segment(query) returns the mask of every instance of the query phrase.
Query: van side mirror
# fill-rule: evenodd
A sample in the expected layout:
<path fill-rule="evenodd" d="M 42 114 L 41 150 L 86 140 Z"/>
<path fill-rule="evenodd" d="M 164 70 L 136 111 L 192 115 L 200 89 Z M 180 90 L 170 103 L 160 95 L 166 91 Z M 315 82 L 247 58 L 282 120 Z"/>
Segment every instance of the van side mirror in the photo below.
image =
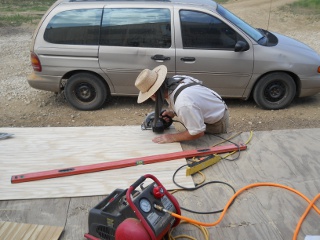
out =
<path fill-rule="evenodd" d="M 237 42 L 235 46 L 235 50 L 233 51 L 237 52 L 241 52 L 246 51 L 249 49 L 249 44 L 246 42 L 240 40 L 238 41 Z"/>

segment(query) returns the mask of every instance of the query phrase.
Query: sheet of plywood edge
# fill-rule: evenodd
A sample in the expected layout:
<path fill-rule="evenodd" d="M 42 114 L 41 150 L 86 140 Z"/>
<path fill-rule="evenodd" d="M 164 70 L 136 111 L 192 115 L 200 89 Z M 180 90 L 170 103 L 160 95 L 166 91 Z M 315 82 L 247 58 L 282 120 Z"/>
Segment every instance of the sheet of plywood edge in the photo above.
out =
<path fill-rule="evenodd" d="M 2 173 L 0 177 L 1 184 L 0 193 L 0 200 L 67 197 L 102 195 L 108 194 L 117 188 L 127 188 L 141 176 L 148 173 L 155 175 L 168 190 L 177 188 L 172 181 L 172 176 L 175 170 L 186 163 L 185 159 L 180 159 L 153 164 L 137 166 L 94 173 L 15 184 L 10 184 L 11 175 L 79 166 L 110 161 L 120 160 L 137 157 L 182 151 L 180 143 L 156 144 L 151 141 L 155 134 L 151 131 L 142 131 L 139 126 L 110 126 L 108 127 L 77 127 L 33 128 L 0 128 L 0 132 L 10 133 L 14 134 L 12 138 L 1 140 L 0 145 L 1 156 L 0 161 Z M 194 187 L 193 178 L 185 176 L 185 171 L 180 171 L 177 175 L 176 181 L 187 187 Z M 176 131 L 170 128 L 169 132 Z"/>
<path fill-rule="evenodd" d="M 7 222 L 0 222 L 0 239 L 5 240 L 24 240 L 35 239 L 58 240 L 64 228 L 63 227 L 51 226 L 40 225 L 30 224 L 21 223 Z"/>

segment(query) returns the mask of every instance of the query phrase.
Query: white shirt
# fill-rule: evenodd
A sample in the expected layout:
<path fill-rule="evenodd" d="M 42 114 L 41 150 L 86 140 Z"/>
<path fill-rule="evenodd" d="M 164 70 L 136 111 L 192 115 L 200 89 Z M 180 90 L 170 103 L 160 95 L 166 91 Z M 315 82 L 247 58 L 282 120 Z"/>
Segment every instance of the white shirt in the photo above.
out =
<path fill-rule="evenodd" d="M 205 131 L 206 127 L 205 123 L 209 124 L 213 124 L 219 121 L 224 115 L 225 110 L 226 106 L 224 102 L 218 94 L 212 90 L 206 87 L 200 85 L 196 85 L 188 87 L 181 91 L 177 98 L 174 104 L 174 95 L 177 90 L 182 86 L 189 83 L 194 82 L 202 83 L 200 81 L 189 76 L 177 75 L 173 77 L 184 77 L 183 81 L 178 86 L 169 96 L 167 100 L 170 108 L 174 111 L 180 120 L 185 126 L 190 134 L 191 135 L 195 135 Z"/>

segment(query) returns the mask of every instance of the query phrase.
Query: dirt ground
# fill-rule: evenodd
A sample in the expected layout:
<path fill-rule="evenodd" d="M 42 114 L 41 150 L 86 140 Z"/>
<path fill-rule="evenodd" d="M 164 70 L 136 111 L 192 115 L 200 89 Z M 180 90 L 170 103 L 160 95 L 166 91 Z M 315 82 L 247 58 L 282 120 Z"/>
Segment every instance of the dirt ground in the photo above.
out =
<path fill-rule="evenodd" d="M 25 25 L 14 28 L 0 28 L 0 52 L 1 56 L 0 69 L 0 127 L 64 127 L 87 126 L 140 125 L 146 114 L 154 110 L 154 103 L 150 102 L 137 105 L 136 98 L 120 97 L 114 97 L 110 103 L 100 110 L 84 112 L 73 109 L 65 100 L 63 94 L 57 94 L 33 89 L 27 84 L 26 77 L 32 70 L 29 59 L 29 47 L 33 31 L 36 26 Z M 263 110 L 257 107 L 253 100 L 246 101 L 231 99 L 225 99 L 230 111 L 230 131 L 257 131 L 283 129 L 320 128 L 320 94 L 310 97 L 296 100 L 286 109 L 273 111 Z M 280 7 L 295 0 L 236 0 L 223 5 L 253 26 L 267 29 L 290 36 L 307 44 L 320 53 L 320 18 L 304 13 L 293 13 L 281 11 Z"/>

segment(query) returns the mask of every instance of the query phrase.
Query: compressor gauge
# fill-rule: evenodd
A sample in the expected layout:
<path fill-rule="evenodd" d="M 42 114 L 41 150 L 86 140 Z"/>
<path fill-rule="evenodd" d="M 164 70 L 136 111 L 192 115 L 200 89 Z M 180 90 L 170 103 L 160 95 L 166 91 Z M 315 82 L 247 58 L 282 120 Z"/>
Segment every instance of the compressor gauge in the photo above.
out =
<path fill-rule="evenodd" d="M 149 200 L 145 198 L 142 198 L 139 203 L 140 208 L 143 212 L 147 213 L 151 211 L 151 204 Z"/>

